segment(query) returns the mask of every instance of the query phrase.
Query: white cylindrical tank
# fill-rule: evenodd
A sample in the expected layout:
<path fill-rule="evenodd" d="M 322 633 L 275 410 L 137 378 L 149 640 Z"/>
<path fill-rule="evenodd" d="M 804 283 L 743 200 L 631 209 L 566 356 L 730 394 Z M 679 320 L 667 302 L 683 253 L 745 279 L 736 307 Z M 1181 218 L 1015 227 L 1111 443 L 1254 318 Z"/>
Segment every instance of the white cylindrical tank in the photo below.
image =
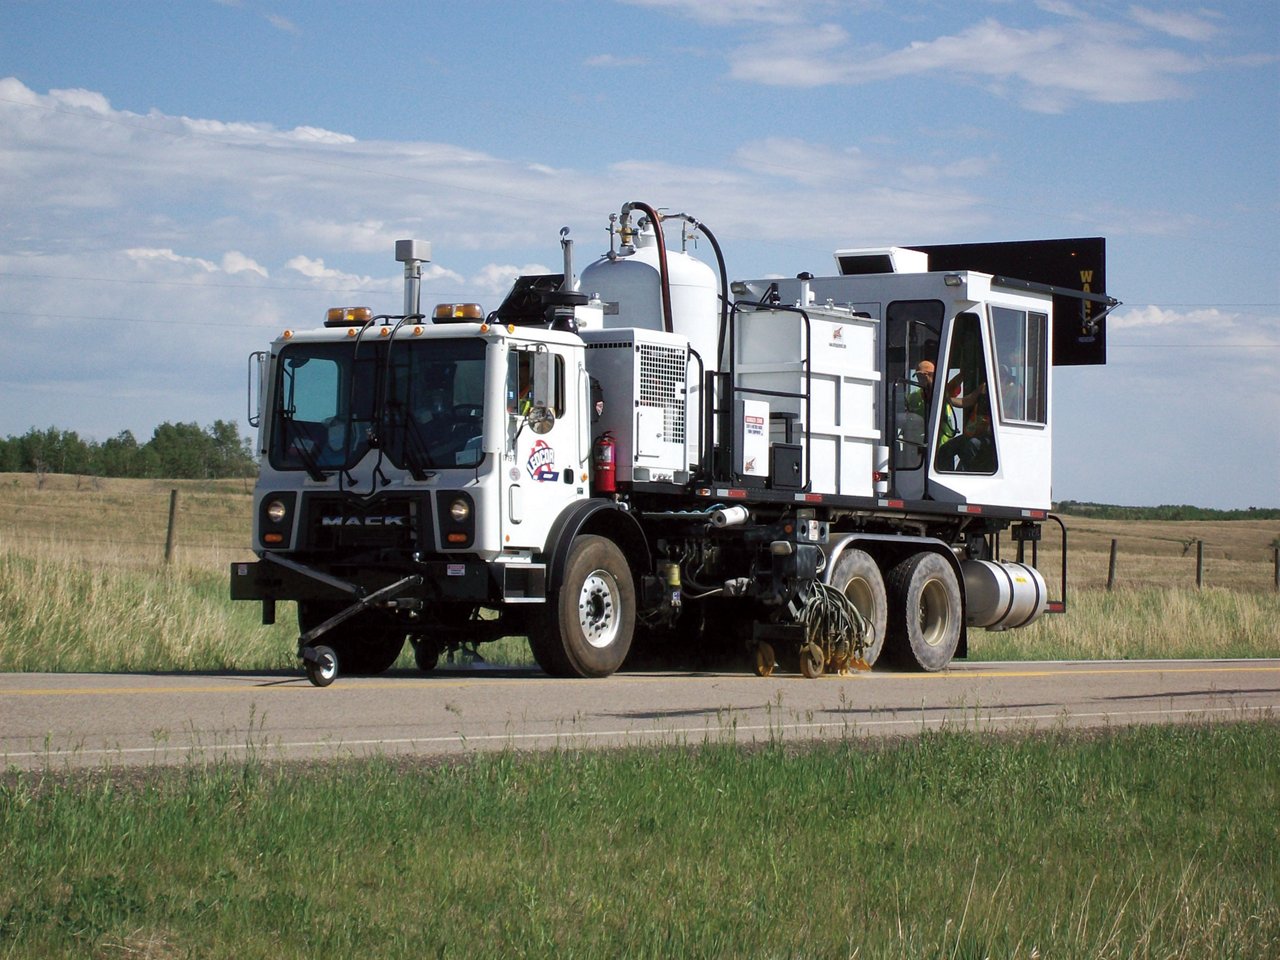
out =
<path fill-rule="evenodd" d="M 1040 617 L 1047 609 L 1048 593 L 1045 581 L 1037 569 L 1022 563 L 968 560 L 962 563 L 966 600 L 967 624 L 994 630 L 1004 630 L 1028 625 Z"/>
<path fill-rule="evenodd" d="M 604 327 L 609 328 L 633 327 L 664 330 L 661 288 L 661 277 L 657 241 L 651 224 L 635 234 L 635 251 L 615 258 L 602 257 L 582 270 L 579 282 L 580 291 L 591 296 L 598 294 L 604 305 Z M 719 307 L 717 277 L 709 266 L 685 252 L 668 250 L 666 254 L 669 283 L 673 331 L 686 337 L 700 357 L 707 371 L 718 370 Z"/>

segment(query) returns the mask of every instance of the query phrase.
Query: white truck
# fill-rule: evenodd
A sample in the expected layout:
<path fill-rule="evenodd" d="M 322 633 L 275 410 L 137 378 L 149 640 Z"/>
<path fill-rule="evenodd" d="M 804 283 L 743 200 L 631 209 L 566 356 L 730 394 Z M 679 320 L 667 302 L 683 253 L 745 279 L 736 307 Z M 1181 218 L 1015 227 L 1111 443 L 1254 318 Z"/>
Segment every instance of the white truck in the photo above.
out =
<path fill-rule="evenodd" d="M 1055 597 L 1035 564 L 1041 529 L 1050 515 L 1054 302 L 1071 304 L 1091 337 L 1116 301 L 1096 289 L 1071 289 L 963 269 L 930 272 L 927 253 L 905 248 L 836 251 L 837 275 L 730 282 L 712 231 L 693 218 L 630 202 L 609 219 L 610 250 L 574 278 L 572 242 L 562 230 L 563 274 L 521 277 L 495 312 L 473 304 L 441 304 L 428 315 L 419 308 L 423 241 L 398 241 L 406 288 L 401 312 L 376 316 L 369 307 L 332 308 L 320 329 L 286 331 L 250 363 L 250 422 L 259 429 L 253 561 L 231 565 L 231 597 L 262 602 L 263 623 L 272 623 L 281 599 L 297 603 L 300 658 L 312 683 L 387 670 L 410 640 L 420 669 L 432 670 L 442 654 L 504 636 L 527 636 L 536 662 L 551 676 L 606 677 L 643 649 L 687 659 L 711 649 L 740 649 L 762 676 L 781 664 L 809 676 L 887 661 L 933 672 L 966 653 L 969 628 L 1008 629 L 1066 609 L 1065 528 Z M 689 236 L 708 239 L 718 271 L 685 250 Z M 670 249 L 662 226 L 681 224 L 682 249 Z M 1016 546 L 1016 560 L 1001 556 L 1002 533 Z"/>

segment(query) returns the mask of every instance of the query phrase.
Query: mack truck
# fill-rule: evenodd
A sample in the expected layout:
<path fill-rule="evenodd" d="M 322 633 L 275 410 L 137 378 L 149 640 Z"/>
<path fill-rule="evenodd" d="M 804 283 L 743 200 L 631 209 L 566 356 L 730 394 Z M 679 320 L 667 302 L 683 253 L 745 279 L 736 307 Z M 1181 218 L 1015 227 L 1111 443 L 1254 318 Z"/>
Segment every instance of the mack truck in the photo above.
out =
<path fill-rule="evenodd" d="M 369 307 L 334 307 L 316 329 L 289 329 L 249 360 L 249 421 L 256 428 L 260 471 L 254 494 L 253 561 L 231 564 L 231 596 L 261 603 L 263 624 L 274 624 L 279 601 L 296 603 L 299 659 L 312 684 L 388 670 L 410 642 L 418 668 L 430 672 L 443 656 L 506 636 L 525 636 L 538 666 L 552 677 L 605 677 L 647 652 L 686 661 L 713 650 L 739 655 L 762 676 L 781 666 L 809 677 L 884 663 L 937 672 L 968 651 L 969 631 L 1014 629 L 1066 609 L 1066 529 L 1050 511 L 1055 323 L 1086 341 L 1099 338 L 1115 301 L 1095 281 L 1066 285 L 978 270 L 986 261 L 959 248 L 852 248 L 835 251 L 835 273 L 729 281 L 719 242 L 702 221 L 632 201 L 608 218 L 609 249 L 576 275 L 568 227 L 560 233 L 562 273 L 520 276 L 496 310 L 461 302 L 421 309 L 425 240 L 396 241 L 405 293 L 400 311 L 381 315 Z M 1036 564 L 1045 525 L 1061 538 L 1060 567 L 1046 576 Z M 1069 241 L 1047 241 L 1069 259 L 1079 254 Z M 688 249 L 706 240 L 714 267 Z"/>

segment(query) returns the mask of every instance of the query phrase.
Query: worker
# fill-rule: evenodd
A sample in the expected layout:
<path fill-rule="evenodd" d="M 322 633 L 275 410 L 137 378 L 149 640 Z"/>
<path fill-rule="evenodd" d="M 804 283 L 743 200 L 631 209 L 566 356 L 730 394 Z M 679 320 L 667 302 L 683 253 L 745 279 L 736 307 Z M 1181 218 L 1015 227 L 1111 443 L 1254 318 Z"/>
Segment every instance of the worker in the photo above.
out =
<path fill-rule="evenodd" d="M 940 444 L 936 461 L 937 469 L 970 473 L 984 473 L 993 472 L 995 468 L 995 457 L 990 402 L 985 390 L 971 394 L 973 410 L 968 414 L 964 431 Z"/>
<path fill-rule="evenodd" d="M 906 407 L 909 412 L 914 413 L 927 423 L 933 397 L 936 367 L 932 361 L 922 360 L 915 367 L 915 378 L 920 388 L 909 393 L 906 399 Z M 939 442 L 946 442 L 956 435 L 954 417 L 949 400 L 943 403 L 943 415 Z"/>

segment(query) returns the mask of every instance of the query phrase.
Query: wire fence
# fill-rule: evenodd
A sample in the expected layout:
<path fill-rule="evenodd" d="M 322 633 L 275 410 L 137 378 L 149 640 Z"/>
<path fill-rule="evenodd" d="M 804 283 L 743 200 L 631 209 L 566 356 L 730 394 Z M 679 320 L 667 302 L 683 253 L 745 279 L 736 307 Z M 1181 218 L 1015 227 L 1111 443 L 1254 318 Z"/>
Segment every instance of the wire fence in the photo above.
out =
<path fill-rule="evenodd" d="M 212 565 L 246 559 L 252 555 L 252 487 L 248 481 L 144 481 L 56 476 L 36 484 L 30 475 L 0 473 L 0 547 L 85 559 L 100 563 Z M 1255 591 L 1280 591 L 1280 522 L 1229 521 L 1204 525 L 1205 535 L 1197 538 L 1188 533 L 1202 528 L 1155 522 L 1074 522 L 1067 517 L 1070 534 L 1068 581 L 1071 588 L 1109 590 L 1146 587 L 1215 588 Z M 1061 546 L 1047 532 L 1036 563 L 1049 581 L 1056 581 L 1061 564 Z"/>
<path fill-rule="evenodd" d="M 251 553 L 252 495 L 238 490 L 239 483 L 228 489 L 193 483 L 184 487 L 111 481 L 51 487 L 0 481 L 0 544 L 7 548 L 99 562 L 142 565 L 212 561 Z"/>

